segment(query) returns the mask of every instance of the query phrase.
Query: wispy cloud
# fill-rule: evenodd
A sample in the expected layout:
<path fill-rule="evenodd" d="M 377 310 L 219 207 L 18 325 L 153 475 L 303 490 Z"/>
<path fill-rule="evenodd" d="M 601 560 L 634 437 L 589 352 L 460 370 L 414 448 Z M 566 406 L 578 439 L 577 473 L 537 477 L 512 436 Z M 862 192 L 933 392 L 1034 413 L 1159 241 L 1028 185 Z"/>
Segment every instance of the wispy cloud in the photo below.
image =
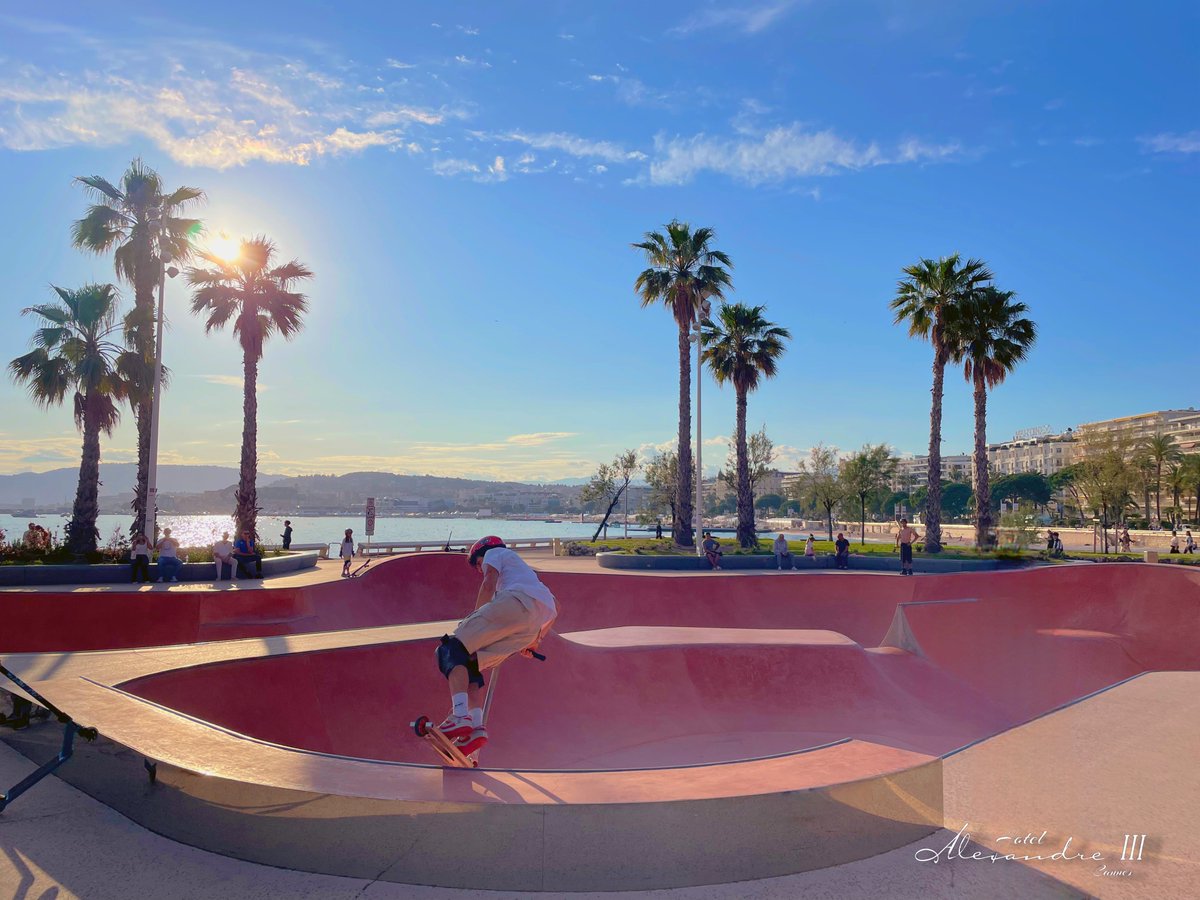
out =
<path fill-rule="evenodd" d="M 668 31 L 670 35 L 685 36 L 700 31 L 715 29 L 735 30 L 747 34 L 755 34 L 767 29 L 781 19 L 793 8 L 798 5 L 798 0 L 776 0 L 776 2 L 761 4 L 729 6 L 711 6 L 696 13 Z"/>
<path fill-rule="evenodd" d="M 387 58 L 385 61 L 385 65 L 390 68 L 399 69 L 412 69 L 417 67 L 416 64 L 402 62 L 392 58 Z"/>
<path fill-rule="evenodd" d="M 610 163 L 627 163 L 646 159 L 646 154 L 639 151 L 631 151 L 616 143 L 602 140 L 593 140 L 562 132 L 540 133 L 529 133 L 521 131 L 511 131 L 490 136 L 496 140 L 523 143 L 535 149 L 556 150 L 578 157 L 601 159 Z"/>
<path fill-rule="evenodd" d="M 506 443 L 521 446 L 539 446 L 577 436 L 577 432 L 539 432 L 533 433 L 512 435 L 506 439 Z"/>
<path fill-rule="evenodd" d="M 863 144 L 841 137 L 832 130 L 808 131 L 798 124 L 773 128 L 760 136 L 717 137 L 701 134 L 690 137 L 656 138 L 654 155 L 649 166 L 649 182 L 658 185 L 685 184 L 702 172 L 714 172 L 753 185 L 806 176 L 822 176 L 880 165 L 942 160 L 960 153 L 958 144 L 931 144 L 911 139 L 904 141 L 889 151 L 874 142 Z"/>
<path fill-rule="evenodd" d="M 1156 135 L 1142 137 L 1138 139 L 1145 149 L 1151 152 L 1158 153 L 1190 154 L 1200 152 L 1200 129 L 1181 134 L 1173 133 L 1160 133 Z"/>
<path fill-rule="evenodd" d="M 463 66 L 491 68 L 492 64 L 488 61 L 476 59 L 461 54 L 454 57 L 455 62 Z"/>
<path fill-rule="evenodd" d="M 77 71 L 9 62 L 0 73 L 0 146 L 19 151 L 33 151 L 77 145 L 110 146 L 132 141 L 148 142 L 181 164 L 222 169 L 255 161 L 304 166 L 321 157 L 360 153 L 372 147 L 401 148 L 408 127 L 441 125 L 450 113 L 390 99 L 387 87 L 359 85 L 343 71 L 324 71 L 300 60 L 259 54 L 216 41 L 165 41 L 135 46 L 83 36 L 69 30 L 54 34 L 53 54 L 76 61 Z M 407 66 L 390 59 L 388 65 Z"/>

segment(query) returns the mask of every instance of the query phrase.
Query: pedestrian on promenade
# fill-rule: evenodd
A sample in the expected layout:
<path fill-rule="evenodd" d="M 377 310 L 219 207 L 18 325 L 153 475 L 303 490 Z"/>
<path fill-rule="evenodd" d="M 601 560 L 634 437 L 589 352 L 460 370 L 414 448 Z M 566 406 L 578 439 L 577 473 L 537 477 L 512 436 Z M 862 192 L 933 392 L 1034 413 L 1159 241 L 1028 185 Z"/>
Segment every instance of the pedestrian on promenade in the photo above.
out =
<path fill-rule="evenodd" d="M 843 533 L 839 532 L 835 544 L 835 567 L 839 569 L 848 569 L 848 559 L 850 543 L 845 537 Z"/>
<path fill-rule="evenodd" d="M 1171 535 L 1169 554 L 1178 554 L 1180 551 L 1180 543 L 1177 531 L 1173 529 Z"/>
<path fill-rule="evenodd" d="M 920 536 L 916 529 L 910 526 L 906 518 L 902 518 L 900 522 L 901 527 L 896 537 L 896 545 L 900 551 L 901 575 L 913 575 L 913 544 Z"/>
<path fill-rule="evenodd" d="M 662 521 L 657 519 L 656 526 L 656 539 L 662 539 L 663 535 Z"/>
<path fill-rule="evenodd" d="M 229 572 L 230 581 L 237 579 L 238 561 L 234 554 L 234 545 L 229 539 L 230 535 L 227 531 L 222 534 L 222 540 L 215 543 L 212 549 L 216 571 L 216 581 L 224 580 L 223 569 L 228 566 Z"/>
<path fill-rule="evenodd" d="M 718 541 L 712 536 L 711 532 L 705 532 L 705 538 L 702 544 L 702 548 L 709 563 L 713 570 L 721 570 L 720 562 L 723 552 Z"/>
<path fill-rule="evenodd" d="M 811 560 L 815 559 L 815 541 L 814 537 L 811 533 L 805 543 L 804 555 L 807 559 Z"/>
<path fill-rule="evenodd" d="M 158 553 L 158 574 L 157 582 L 171 581 L 178 582 L 178 574 L 183 564 L 178 557 L 179 542 L 171 536 L 173 531 L 169 527 L 163 529 L 163 536 L 156 546 Z"/>
<path fill-rule="evenodd" d="M 262 564 L 262 556 L 258 549 L 252 534 L 249 530 L 243 530 L 240 538 L 235 542 L 233 556 L 237 560 L 239 572 L 244 572 L 246 578 L 256 578 L 261 579 L 263 575 Z M 256 572 L 252 575 L 249 570 L 249 564 L 252 560 L 256 566 Z"/>
<path fill-rule="evenodd" d="M 138 533 L 133 539 L 130 552 L 131 566 L 131 583 L 146 583 L 150 580 L 149 573 L 149 566 L 151 551 L 147 537 L 144 533 Z"/>
<path fill-rule="evenodd" d="M 1130 546 L 1133 541 L 1129 533 L 1128 527 L 1126 526 L 1121 530 L 1119 537 L 1119 542 L 1122 552 L 1130 552 Z"/>
<path fill-rule="evenodd" d="M 788 547 L 788 543 L 784 534 L 780 533 L 773 543 L 773 548 L 778 570 L 786 568 L 790 569 L 794 568 L 794 561 Z"/>
<path fill-rule="evenodd" d="M 1185 536 L 1184 553 L 1191 554 L 1195 552 L 1196 548 L 1196 543 L 1193 537 L 1192 533 L 1189 528 L 1186 532 Z"/>
<path fill-rule="evenodd" d="M 511 656 L 517 654 L 532 657 L 551 628 L 558 614 L 556 599 L 530 566 L 514 551 L 507 548 L 498 536 L 487 536 L 475 542 L 470 549 L 469 565 L 484 577 L 476 597 L 475 611 L 459 623 L 453 635 L 444 635 L 436 652 L 439 669 L 447 679 L 453 708 L 439 728 L 466 756 L 480 749 L 488 740 L 483 714 L 484 670 L 494 669 Z"/>
<path fill-rule="evenodd" d="M 1051 551 L 1051 555 L 1056 558 L 1061 558 L 1065 556 L 1065 549 L 1059 532 L 1055 531 L 1053 534 L 1053 541 Z"/>
<path fill-rule="evenodd" d="M 354 554 L 354 542 L 352 529 L 345 529 L 344 538 L 341 545 L 339 554 L 343 561 L 342 577 L 349 577 L 350 571 Z"/>
<path fill-rule="evenodd" d="M 289 550 L 291 543 L 293 530 L 291 526 L 290 520 L 284 520 L 284 531 L 282 535 L 282 550 Z"/>

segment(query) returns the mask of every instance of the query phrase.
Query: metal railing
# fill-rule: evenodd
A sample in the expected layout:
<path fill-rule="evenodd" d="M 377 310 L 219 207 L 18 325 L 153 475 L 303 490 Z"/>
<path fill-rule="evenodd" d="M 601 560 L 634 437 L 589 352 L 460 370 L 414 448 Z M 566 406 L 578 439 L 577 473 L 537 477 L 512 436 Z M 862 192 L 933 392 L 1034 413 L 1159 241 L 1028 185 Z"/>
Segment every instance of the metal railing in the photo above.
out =
<path fill-rule="evenodd" d="M 424 541 L 382 541 L 360 542 L 357 547 L 356 556 L 382 556 L 402 553 L 436 551 L 467 551 L 472 544 L 473 540 L 452 540 L 439 539 Z M 540 538 L 510 539 L 504 542 L 509 549 L 552 549 L 555 538 Z"/>

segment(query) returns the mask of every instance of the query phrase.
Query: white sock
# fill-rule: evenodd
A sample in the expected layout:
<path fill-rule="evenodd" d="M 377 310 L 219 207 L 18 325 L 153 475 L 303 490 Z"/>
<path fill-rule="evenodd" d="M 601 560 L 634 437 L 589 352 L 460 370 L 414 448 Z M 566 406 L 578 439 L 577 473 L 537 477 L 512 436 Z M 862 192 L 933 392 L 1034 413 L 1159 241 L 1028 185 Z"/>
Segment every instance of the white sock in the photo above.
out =
<path fill-rule="evenodd" d="M 462 717 L 468 715 L 468 696 L 466 692 L 461 692 L 452 694 L 452 709 L 453 715 Z"/>
<path fill-rule="evenodd" d="M 482 708 L 477 707 L 469 710 L 469 713 L 473 727 L 478 728 L 482 727 L 483 723 L 483 712 Z"/>

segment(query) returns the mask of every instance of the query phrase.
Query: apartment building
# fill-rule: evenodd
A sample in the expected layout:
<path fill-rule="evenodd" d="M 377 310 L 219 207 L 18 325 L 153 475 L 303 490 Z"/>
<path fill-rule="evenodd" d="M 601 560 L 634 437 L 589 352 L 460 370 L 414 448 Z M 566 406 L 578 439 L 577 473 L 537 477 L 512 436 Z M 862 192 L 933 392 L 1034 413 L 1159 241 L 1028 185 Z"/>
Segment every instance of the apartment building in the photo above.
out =
<path fill-rule="evenodd" d="M 1194 409 L 1157 411 L 1083 424 L 1076 429 L 1076 434 L 1080 439 L 1092 436 L 1105 435 L 1138 443 L 1160 433 L 1174 438 L 1178 447 L 1185 452 L 1192 452 L 1200 448 L 1200 412 Z"/>
<path fill-rule="evenodd" d="M 927 456 L 915 456 L 896 458 L 896 469 L 892 482 L 892 489 L 898 491 L 912 491 L 927 483 L 929 465 Z M 943 480 L 970 480 L 973 471 L 972 454 L 955 454 L 941 456 L 941 476 Z"/>
<path fill-rule="evenodd" d="M 1051 434 L 1042 434 L 1025 437 L 1017 437 L 1012 440 L 989 445 L 988 450 L 989 469 L 993 474 L 1006 475 L 1035 472 L 1050 476 L 1075 462 L 1078 446 L 1071 428 L 1064 433 L 1059 435 Z"/>

